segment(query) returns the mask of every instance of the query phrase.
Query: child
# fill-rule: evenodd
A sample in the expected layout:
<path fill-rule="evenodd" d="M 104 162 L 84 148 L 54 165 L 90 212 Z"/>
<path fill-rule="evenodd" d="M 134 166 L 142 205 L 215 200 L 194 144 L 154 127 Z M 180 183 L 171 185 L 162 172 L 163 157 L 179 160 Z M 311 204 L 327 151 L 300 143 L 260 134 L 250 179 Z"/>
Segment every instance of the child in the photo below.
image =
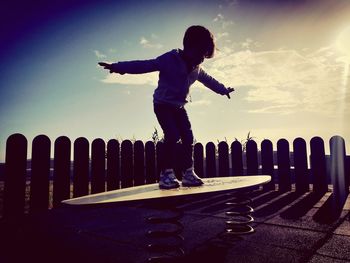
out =
<path fill-rule="evenodd" d="M 187 98 L 190 86 L 197 80 L 218 94 L 225 95 L 230 99 L 230 93 L 235 89 L 226 87 L 210 76 L 199 66 L 205 59 L 214 57 L 215 45 L 213 34 L 203 26 L 190 26 L 186 31 L 183 40 L 183 50 L 179 49 L 172 50 L 154 59 L 138 61 L 127 61 L 110 64 L 102 62 L 98 64 L 111 72 L 109 73 L 130 74 L 141 74 L 155 71 L 159 71 L 158 87 L 155 89 L 153 97 L 154 107 L 154 112 L 163 131 L 164 135 L 164 160 L 160 175 L 159 186 L 162 189 L 178 188 L 180 184 L 174 173 L 174 157 L 176 144 L 181 140 L 184 149 L 183 158 L 183 164 L 184 172 L 182 180 L 182 186 L 198 186 L 203 184 L 203 181 L 195 174 L 193 164 L 193 135 L 190 122 L 186 111 L 184 107 L 187 102 Z"/>

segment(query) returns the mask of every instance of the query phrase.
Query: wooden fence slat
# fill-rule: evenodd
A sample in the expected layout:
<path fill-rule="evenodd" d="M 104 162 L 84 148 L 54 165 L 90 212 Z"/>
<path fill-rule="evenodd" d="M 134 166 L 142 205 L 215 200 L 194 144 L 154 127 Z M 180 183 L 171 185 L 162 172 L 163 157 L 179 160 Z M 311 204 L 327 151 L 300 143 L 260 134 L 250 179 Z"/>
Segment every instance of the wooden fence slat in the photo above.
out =
<path fill-rule="evenodd" d="M 134 185 L 136 186 L 145 184 L 145 157 L 144 153 L 145 153 L 144 145 L 142 141 L 139 140 L 134 143 Z"/>
<path fill-rule="evenodd" d="M 331 176 L 333 187 L 333 194 L 335 203 L 335 207 L 340 210 L 342 209 L 345 202 L 349 193 L 349 184 L 348 177 L 345 172 L 345 159 L 346 157 L 345 142 L 343 138 L 339 136 L 333 136 L 330 140 L 331 165 Z"/>
<path fill-rule="evenodd" d="M 22 217 L 24 213 L 25 197 L 26 172 L 27 162 L 27 139 L 21 134 L 14 134 L 9 136 L 6 143 L 5 171 L 4 200 L 4 218 L 8 218 L 13 219 Z"/>
<path fill-rule="evenodd" d="M 232 174 L 234 176 L 242 176 L 243 174 L 243 165 L 242 150 L 242 146 L 240 142 L 239 141 L 235 141 L 231 144 L 231 148 Z"/>
<path fill-rule="evenodd" d="M 40 135 L 35 137 L 32 144 L 31 172 L 30 195 L 30 212 L 32 213 L 44 211 L 48 209 L 49 203 L 49 188 L 50 166 L 50 157 L 51 141 L 46 135 Z"/>
<path fill-rule="evenodd" d="M 120 148 L 119 143 L 116 139 L 112 139 L 108 141 L 107 146 L 107 175 L 106 173 L 107 181 L 107 189 L 108 191 L 115 190 L 120 188 L 120 154 L 119 156 Z"/>
<path fill-rule="evenodd" d="M 261 156 L 262 170 L 262 174 L 271 176 L 271 182 L 268 183 L 263 186 L 264 191 L 268 191 L 275 190 L 274 173 L 273 149 L 273 145 L 271 141 L 266 139 L 262 141 L 261 146 Z"/>
<path fill-rule="evenodd" d="M 219 173 L 219 177 L 225 177 L 230 176 L 229 169 L 229 148 L 227 143 L 223 141 L 218 144 L 218 153 Z"/>
<path fill-rule="evenodd" d="M 290 160 L 290 155 L 289 144 L 287 140 L 285 139 L 279 139 L 277 143 L 277 157 L 278 169 L 279 187 L 279 191 L 285 192 L 291 190 L 291 181 Z"/>
<path fill-rule="evenodd" d="M 317 193 L 322 194 L 326 193 L 328 190 L 327 176 L 326 163 L 325 155 L 324 142 L 322 138 L 318 137 L 313 137 L 310 142 L 311 155 L 310 156 L 311 171 L 313 186 L 313 191 Z"/>
<path fill-rule="evenodd" d="M 309 191 L 308 169 L 307 158 L 307 154 L 306 143 L 304 139 L 302 138 L 296 138 L 293 142 L 294 164 L 295 177 L 296 191 L 300 193 L 304 193 Z"/>
<path fill-rule="evenodd" d="M 194 146 L 194 168 L 195 172 L 199 177 L 203 178 L 204 176 L 204 148 L 202 144 L 200 143 L 196 143 Z"/>
<path fill-rule="evenodd" d="M 101 139 L 93 140 L 91 147 L 91 178 L 90 178 L 89 142 L 86 138 L 80 137 L 74 141 L 73 186 L 73 197 L 89 194 L 89 183 L 91 179 L 91 194 L 105 191 L 106 179 L 108 190 L 158 182 L 161 166 L 163 145 L 160 141 L 157 145 L 150 141 L 145 144 L 141 141 L 136 141 L 134 145 L 128 139 L 120 144 L 117 140 L 110 140 L 107 145 L 107 153 L 105 142 Z M 296 192 L 303 193 L 309 191 L 309 181 L 313 183 L 313 191 L 323 195 L 328 189 L 327 166 L 323 138 L 315 137 L 310 140 L 310 173 L 308 169 L 307 148 L 305 140 L 297 137 L 293 142 L 294 159 L 290 159 L 289 142 L 283 138 L 277 142 L 277 150 L 278 178 L 272 182 L 264 186 L 264 190 L 275 190 L 274 182 L 278 182 L 280 191 L 285 192 L 291 190 L 291 163 L 294 162 Z M 27 140 L 22 134 L 13 134 L 7 139 L 6 150 L 4 198 L 4 218 L 18 218 L 22 216 L 25 210 L 25 200 L 27 172 Z M 198 142 L 194 147 L 194 165 L 196 173 L 201 177 L 210 177 L 236 175 L 243 175 L 243 163 L 242 146 L 240 142 L 236 141 L 231 144 L 231 161 L 229 155 L 228 143 L 220 142 L 216 152 L 216 145 L 210 141 L 205 147 L 206 164 L 204 169 L 204 146 Z M 30 213 L 44 211 L 49 207 L 50 153 L 51 144 L 49 138 L 43 134 L 34 138 L 32 145 L 30 194 Z M 56 139 L 54 148 L 53 195 L 53 207 L 59 207 L 62 200 L 70 198 L 72 164 L 71 159 L 71 141 L 65 135 Z M 333 185 L 333 196 L 337 206 L 342 207 L 349 193 L 349 176 L 347 172 L 347 165 L 344 139 L 339 136 L 334 136 L 329 140 L 331 153 L 330 164 L 330 175 Z M 261 144 L 261 162 L 262 174 L 268 174 L 274 177 L 273 147 L 271 141 L 265 139 Z M 255 141 L 250 140 L 247 144 L 246 150 L 247 166 L 247 175 L 259 174 L 258 148 Z M 182 170 L 182 162 L 178 159 L 176 170 L 179 175 Z M 177 156 L 182 156 L 180 144 Z M 230 161 L 232 166 L 230 171 Z"/>
<path fill-rule="evenodd" d="M 91 193 L 93 194 L 103 192 L 105 191 L 105 183 L 106 179 L 105 170 L 105 154 L 106 146 L 104 140 L 97 138 L 92 142 L 91 149 Z"/>
<path fill-rule="evenodd" d="M 155 146 L 154 142 L 150 141 L 147 141 L 145 145 L 145 155 L 146 179 L 146 184 L 156 183 L 156 153 Z"/>
<path fill-rule="evenodd" d="M 133 185 L 133 145 L 131 141 L 129 140 L 124 140 L 121 144 L 121 188 L 132 187 Z"/>
<path fill-rule="evenodd" d="M 86 138 L 80 137 L 75 140 L 74 145 L 74 159 L 73 182 L 73 197 L 77 197 L 87 195 L 89 194 L 89 143 Z"/>
<path fill-rule="evenodd" d="M 61 136 L 55 140 L 54 153 L 54 163 L 53 186 L 53 207 L 59 207 L 62 200 L 70 199 L 70 193 L 71 171 L 71 142 L 69 138 L 65 136 Z"/>
<path fill-rule="evenodd" d="M 247 142 L 246 149 L 247 168 L 247 175 L 257 175 L 258 173 L 258 156 L 257 145 L 255 141 L 254 140 L 250 140 Z"/>
<path fill-rule="evenodd" d="M 210 142 L 206 144 L 206 177 L 212 178 L 210 177 L 216 177 L 216 148 L 214 143 L 212 142 Z"/>

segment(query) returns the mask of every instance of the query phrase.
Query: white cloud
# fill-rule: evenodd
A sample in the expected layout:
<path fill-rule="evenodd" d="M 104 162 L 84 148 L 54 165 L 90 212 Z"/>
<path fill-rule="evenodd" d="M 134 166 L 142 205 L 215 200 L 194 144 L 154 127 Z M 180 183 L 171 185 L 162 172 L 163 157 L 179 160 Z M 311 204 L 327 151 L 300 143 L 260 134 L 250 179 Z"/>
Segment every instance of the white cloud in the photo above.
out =
<path fill-rule="evenodd" d="M 341 61 L 339 55 L 334 51 L 332 47 L 326 47 L 307 55 L 303 55 L 294 50 L 284 50 L 255 52 L 248 49 L 237 52 L 227 49 L 223 49 L 213 61 L 207 64 L 207 71 L 228 86 L 239 87 L 250 87 L 245 100 L 249 102 L 262 102 L 263 108 L 259 110 L 255 109 L 250 112 L 271 112 L 284 114 L 294 111 L 303 111 L 318 112 L 332 115 L 337 112 L 339 103 L 344 99 L 343 89 L 344 65 Z"/>
<path fill-rule="evenodd" d="M 227 29 L 229 27 L 234 25 L 235 24 L 233 20 L 226 19 L 220 12 L 212 21 L 215 23 L 219 23 L 221 25 L 222 29 Z"/>
<path fill-rule="evenodd" d="M 291 91 L 282 90 L 276 87 L 266 87 L 263 89 L 252 89 L 248 91 L 248 95 L 246 99 L 247 101 L 254 102 L 266 102 L 274 104 L 279 106 L 284 105 L 285 105 L 287 101 L 290 108 L 290 104 L 295 106 L 298 104 L 298 100 Z M 268 94 L 268 96 L 265 95 Z"/>
<path fill-rule="evenodd" d="M 144 48 L 154 48 L 159 49 L 163 47 L 163 45 L 159 43 L 154 43 L 154 42 L 149 40 L 144 37 L 141 37 L 139 44 Z M 158 38 L 156 35 L 152 34 L 151 37 L 154 40 Z"/>
<path fill-rule="evenodd" d="M 294 112 L 295 105 L 293 104 L 289 105 L 282 105 L 270 106 L 262 108 L 256 109 L 248 110 L 249 113 L 276 113 L 285 115 L 290 114 Z"/>
<path fill-rule="evenodd" d="M 141 74 L 127 74 L 123 75 L 117 74 L 108 74 L 102 81 L 102 82 L 110 84 L 114 84 L 135 85 L 149 85 L 156 86 L 158 81 L 158 73 L 156 72 L 151 72 L 153 73 Z"/>
<path fill-rule="evenodd" d="M 222 4 L 221 3 L 218 7 L 220 8 L 218 9 L 226 9 L 234 6 L 240 3 L 239 2 L 238 0 L 226 0 L 224 2 L 226 3 Z"/>
<path fill-rule="evenodd" d="M 93 51 L 97 58 L 102 59 L 107 58 L 107 56 L 99 51 L 100 50 L 93 50 Z"/>
<path fill-rule="evenodd" d="M 253 42 L 253 40 L 249 38 L 248 38 L 243 42 L 241 43 L 241 47 L 246 49 L 251 47 L 251 46 Z"/>
<path fill-rule="evenodd" d="M 224 18 L 224 17 L 220 12 L 213 20 L 213 22 L 217 22 L 223 20 Z"/>
<path fill-rule="evenodd" d="M 149 42 L 146 38 L 142 37 L 141 36 L 140 44 L 143 45 L 148 45 L 149 43 Z"/>
<path fill-rule="evenodd" d="M 227 38 L 229 35 L 229 33 L 227 32 L 220 32 L 222 33 L 217 33 L 216 35 L 216 39 L 217 41 L 223 38 Z"/>

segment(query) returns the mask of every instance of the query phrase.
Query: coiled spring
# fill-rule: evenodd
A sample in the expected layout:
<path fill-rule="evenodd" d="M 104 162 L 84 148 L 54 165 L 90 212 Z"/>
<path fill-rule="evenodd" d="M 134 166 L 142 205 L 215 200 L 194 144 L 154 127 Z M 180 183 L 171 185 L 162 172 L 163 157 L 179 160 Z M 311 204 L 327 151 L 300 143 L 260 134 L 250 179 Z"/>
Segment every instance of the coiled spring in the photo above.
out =
<path fill-rule="evenodd" d="M 249 234 L 254 232 L 254 228 L 250 224 L 254 222 L 254 218 L 250 215 L 255 211 L 251 206 L 252 200 L 248 197 L 248 193 L 236 193 L 230 201 L 226 202 L 226 205 L 230 207 L 228 211 L 227 210 L 225 214 L 230 218 L 226 220 L 226 234 L 238 235 L 242 235 Z"/>
<path fill-rule="evenodd" d="M 183 217 L 183 213 L 181 210 L 175 208 L 165 211 L 161 216 L 153 216 L 146 218 L 147 222 L 153 225 L 152 229 L 147 231 L 146 235 L 150 240 L 147 246 L 147 248 L 150 252 L 163 253 L 162 255 L 158 256 L 153 256 L 148 258 L 148 262 L 154 263 L 167 262 L 171 262 L 175 259 L 178 259 L 184 256 L 185 254 L 183 247 L 182 248 L 184 239 L 181 234 L 183 230 L 183 226 L 179 220 Z"/>

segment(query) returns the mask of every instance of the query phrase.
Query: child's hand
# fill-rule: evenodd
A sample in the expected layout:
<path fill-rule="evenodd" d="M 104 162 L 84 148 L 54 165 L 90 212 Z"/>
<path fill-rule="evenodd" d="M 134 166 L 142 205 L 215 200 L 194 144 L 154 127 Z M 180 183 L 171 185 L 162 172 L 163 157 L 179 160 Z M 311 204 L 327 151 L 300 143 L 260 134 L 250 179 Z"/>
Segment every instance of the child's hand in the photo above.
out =
<path fill-rule="evenodd" d="M 105 68 L 103 69 L 107 69 L 111 72 L 109 73 L 113 73 L 112 68 L 112 64 L 110 64 L 103 62 L 99 62 L 98 64 L 103 67 Z"/>
<path fill-rule="evenodd" d="M 110 73 L 118 73 L 122 75 L 126 73 L 124 72 L 120 72 L 116 70 L 116 68 L 113 69 L 112 66 L 113 65 L 108 63 L 102 62 L 97 63 L 105 69 L 109 70 Z"/>
<path fill-rule="evenodd" d="M 230 96 L 230 93 L 234 91 L 234 88 L 229 87 L 228 89 L 227 87 L 227 94 L 225 95 L 229 98 L 228 99 L 232 98 Z"/>

